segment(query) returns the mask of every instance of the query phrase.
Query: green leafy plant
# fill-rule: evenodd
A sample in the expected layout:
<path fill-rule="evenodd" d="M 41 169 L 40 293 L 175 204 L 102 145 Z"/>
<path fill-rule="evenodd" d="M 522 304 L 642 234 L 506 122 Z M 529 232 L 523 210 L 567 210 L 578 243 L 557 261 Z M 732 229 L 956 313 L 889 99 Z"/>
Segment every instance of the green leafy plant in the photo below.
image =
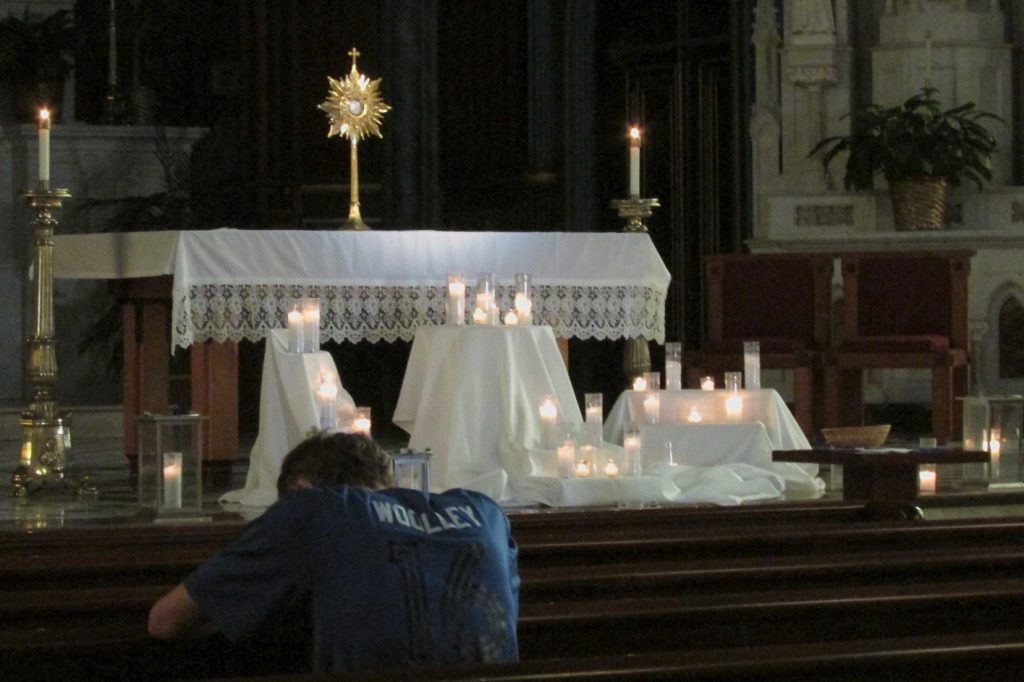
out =
<path fill-rule="evenodd" d="M 851 132 L 847 135 L 829 137 L 822 140 L 811 150 L 810 157 L 825 149 L 821 161 L 826 168 L 840 153 L 849 152 L 845 167 L 844 184 L 847 189 L 872 189 L 875 174 L 882 174 L 889 183 L 926 178 L 944 178 L 953 186 L 959 186 L 966 179 L 981 189 L 984 183 L 991 180 L 991 157 L 996 148 L 996 139 L 980 121 L 987 119 L 1003 121 L 997 114 L 976 110 L 974 103 L 967 103 L 944 111 L 935 96 L 936 88 L 926 87 L 900 105 L 888 108 L 873 104 L 847 115 L 851 120 Z"/>

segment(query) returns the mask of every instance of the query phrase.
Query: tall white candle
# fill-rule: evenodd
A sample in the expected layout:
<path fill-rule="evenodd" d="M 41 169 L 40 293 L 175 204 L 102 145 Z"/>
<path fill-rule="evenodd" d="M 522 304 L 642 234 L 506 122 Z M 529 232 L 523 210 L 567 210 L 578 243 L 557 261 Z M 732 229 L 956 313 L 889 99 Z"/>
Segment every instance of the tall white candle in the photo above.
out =
<path fill-rule="evenodd" d="M 39 179 L 40 183 L 44 185 L 49 183 L 50 177 L 50 140 L 51 122 L 50 113 L 47 108 L 42 108 L 39 114 L 38 147 L 38 163 Z"/>
<path fill-rule="evenodd" d="M 640 197 L 640 161 L 641 133 L 639 127 L 631 127 L 629 132 L 630 136 L 629 161 L 629 193 L 630 197 Z"/>
<path fill-rule="evenodd" d="M 638 476 L 642 475 L 642 465 L 641 458 L 642 438 L 638 433 L 624 435 L 623 445 L 625 456 L 627 474 L 634 476 Z"/>
<path fill-rule="evenodd" d="M 182 462 L 183 456 L 182 452 L 164 452 L 163 457 L 163 507 L 178 509 L 182 508 Z"/>
<path fill-rule="evenodd" d="M 318 402 L 320 409 L 320 428 L 326 430 L 334 429 L 336 426 L 336 401 L 338 393 L 338 386 L 334 381 L 333 374 L 327 373 L 322 380 L 317 395 Z"/>
<path fill-rule="evenodd" d="M 320 335 L 320 320 L 321 316 L 320 307 L 320 302 L 318 298 L 313 298 L 309 299 L 304 299 L 302 309 L 304 327 L 303 342 L 305 352 L 314 352 L 319 351 Z"/>
<path fill-rule="evenodd" d="M 558 477 L 563 479 L 572 478 L 574 474 L 575 454 L 576 450 L 574 441 L 570 440 L 565 440 L 557 449 L 557 467 Z"/>
<path fill-rule="evenodd" d="M 303 316 L 301 311 L 292 309 L 287 316 L 288 340 L 288 351 L 294 353 L 299 353 L 303 352 Z"/>
<path fill-rule="evenodd" d="M 460 275 L 449 275 L 448 293 L 447 324 L 460 326 L 465 324 L 465 296 L 466 286 Z"/>

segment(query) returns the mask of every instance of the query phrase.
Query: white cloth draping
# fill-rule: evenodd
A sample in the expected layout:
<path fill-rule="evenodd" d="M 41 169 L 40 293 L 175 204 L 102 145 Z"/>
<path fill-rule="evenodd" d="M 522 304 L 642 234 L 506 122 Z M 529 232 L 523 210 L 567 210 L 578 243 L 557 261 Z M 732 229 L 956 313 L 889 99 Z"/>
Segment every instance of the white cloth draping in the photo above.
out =
<path fill-rule="evenodd" d="M 780 395 L 773 389 L 742 390 L 737 393 L 742 399 L 742 410 L 737 421 L 744 422 L 761 421 L 774 449 L 810 449 L 809 442 Z M 658 423 L 674 423 L 687 424 L 693 408 L 697 410 L 704 424 L 724 424 L 729 422 L 725 409 L 725 401 L 731 394 L 724 390 L 706 391 L 685 389 L 658 391 L 659 401 Z M 627 390 L 619 396 L 609 414 L 604 427 L 605 440 L 621 444 L 623 426 L 630 422 L 645 423 L 643 402 L 646 392 Z"/>
<path fill-rule="evenodd" d="M 54 275 L 60 278 L 117 278 L 173 275 L 172 347 L 185 347 L 202 340 L 234 341 L 263 339 L 269 329 L 283 327 L 290 302 L 297 297 L 320 297 L 322 338 L 343 341 L 411 339 L 420 326 L 443 324 L 448 272 L 465 273 L 472 294 L 475 273 L 496 273 L 499 278 L 498 303 L 510 308 L 513 276 L 520 271 L 532 276 L 534 320 L 552 327 L 559 337 L 610 339 L 639 337 L 664 340 L 664 303 L 670 276 L 648 235 L 640 233 L 370 231 L 224 230 L 106 234 L 61 235 L 55 238 Z"/>
<path fill-rule="evenodd" d="M 348 392 L 343 388 L 332 357 L 329 352 L 289 353 L 287 349 L 287 331 L 275 328 L 267 335 L 260 395 L 260 417 L 258 434 L 249 458 L 249 465 L 244 488 L 225 493 L 219 500 L 223 503 L 238 503 L 245 506 L 258 507 L 268 506 L 277 500 L 276 482 L 284 456 L 313 430 L 320 427 L 320 410 L 315 396 L 320 384 L 322 373 L 331 371 L 338 380 L 337 410 L 339 427 L 350 424 L 355 414 L 354 402 Z"/>
<path fill-rule="evenodd" d="M 499 499 L 507 499 L 506 484 L 510 473 L 515 474 L 529 465 L 511 454 L 517 447 L 536 448 L 542 444 L 543 434 L 539 411 L 541 396 L 552 395 L 557 399 L 559 425 L 582 424 L 582 417 L 551 327 L 460 327 L 422 327 L 416 332 L 393 421 L 410 434 L 409 447 L 415 450 L 431 449 L 433 453 L 430 468 L 431 487 L 437 490 L 455 486 L 473 488 Z"/>

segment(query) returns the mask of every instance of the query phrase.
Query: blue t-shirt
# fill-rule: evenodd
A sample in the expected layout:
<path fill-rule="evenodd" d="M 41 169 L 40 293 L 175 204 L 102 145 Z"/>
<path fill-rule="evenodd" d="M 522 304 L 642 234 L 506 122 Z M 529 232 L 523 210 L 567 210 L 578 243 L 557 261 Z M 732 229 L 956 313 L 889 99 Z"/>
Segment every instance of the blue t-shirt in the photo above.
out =
<path fill-rule="evenodd" d="M 279 605 L 308 593 L 312 599 L 315 671 L 322 672 L 464 662 L 512 662 L 518 659 L 516 631 L 519 584 L 516 546 L 511 537 L 507 518 L 495 502 L 482 494 L 460 488 L 428 496 L 408 489 L 371 490 L 355 487 L 299 489 L 271 506 L 263 515 L 248 525 L 240 537 L 185 579 L 186 590 L 225 635 L 234 640 L 257 628 Z"/>

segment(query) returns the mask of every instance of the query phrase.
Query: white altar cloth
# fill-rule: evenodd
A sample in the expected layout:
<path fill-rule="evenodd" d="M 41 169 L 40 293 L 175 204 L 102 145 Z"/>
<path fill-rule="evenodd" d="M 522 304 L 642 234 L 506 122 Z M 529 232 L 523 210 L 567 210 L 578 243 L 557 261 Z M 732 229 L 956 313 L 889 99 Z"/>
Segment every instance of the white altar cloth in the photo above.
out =
<path fill-rule="evenodd" d="M 497 499 L 506 498 L 506 486 L 511 469 L 523 469 L 522 463 L 505 459 L 520 446 L 536 448 L 542 444 L 542 432 L 538 408 L 542 395 L 554 395 L 559 405 L 559 422 L 566 425 L 582 424 L 582 416 L 550 326 L 517 327 L 440 327 L 422 327 L 416 332 L 393 421 L 411 435 L 408 447 L 418 451 L 429 447 L 434 454 L 430 467 L 431 488 L 438 490 L 458 486 L 479 490 Z"/>
<path fill-rule="evenodd" d="M 773 449 L 811 449 L 808 440 L 780 395 L 773 389 L 761 389 L 753 391 L 743 390 L 739 391 L 743 406 L 738 422 L 758 421 L 763 424 Z M 724 424 L 729 422 L 725 410 L 725 400 L 731 395 L 725 390 L 705 391 L 685 388 L 684 390 L 659 390 L 659 423 L 672 423 L 687 424 L 692 409 L 696 408 L 702 419 L 702 424 Z M 628 422 L 645 423 L 643 403 L 646 392 L 628 390 L 620 394 L 609 414 L 604 427 L 604 434 L 607 441 L 621 444 L 623 426 Z"/>
<path fill-rule="evenodd" d="M 339 389 L 337 399 L 339 426 L 350 425 L 355 413 L 355 404 L 349 393 L 342 388 L 335 364 L 330 353 L 323 351 L 308 353 L 288 353 L 287 348 L 287 330 L 275 329 L 268 334 L 261 382 L 259 431 L 249 458 L 249 467 L 244 488 L 225 493 L 219 500 L 223 503 L 236 503 L 252 507 L 267 507 L 277 499 L 276 483 L 283 457 L 314 429 L 320 427 L 320 411 L 314 394 L 320 386 L 321 372 L 330 371 L 339 379 Z"/>
<path fill-rule="evenodd" d="M 492 272 L 499 276 L 499 305 L 510 308 L 515 272 L 532 274 L 534 321 L 551 326 L 558 337 L 610 339 L 640 337 L 664 341 L 664 304 L 670 276 L 648 235 L 640 233 L 369 231 L 248 230 L 224 228 L 205 231 L 163 231 L 139 233 L 58 235 L 54 247 L 54 276 L 61 278 L 114 279 L 173 275 L 172 347 L 187 347 L 196 341 L 260 341 L 270 329 L 284 327 L 288 306 L 295 297 L 321 297 L 322 340 L 370 341 L 412 339 L 418 327 L 443 324 L 448 272 L 462 272 L 467 278 L 471 294 L 477 273 Z"/>

